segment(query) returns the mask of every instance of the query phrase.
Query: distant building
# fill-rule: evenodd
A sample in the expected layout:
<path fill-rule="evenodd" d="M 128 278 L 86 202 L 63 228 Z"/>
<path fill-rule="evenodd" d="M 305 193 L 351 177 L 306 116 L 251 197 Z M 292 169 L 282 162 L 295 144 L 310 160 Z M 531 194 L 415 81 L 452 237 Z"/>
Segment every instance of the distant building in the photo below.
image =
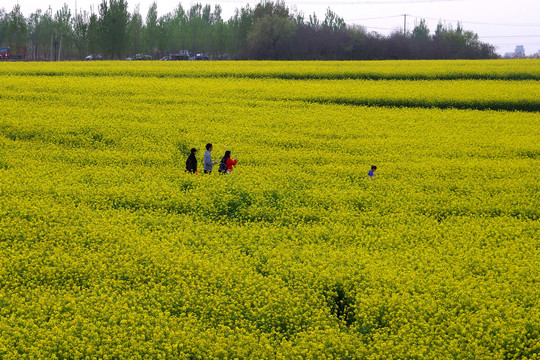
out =
<path fill-rule="evenodd" d="M 524 46 L 522 45 L 517 45 L 514 52 L 509 52 L 505 53 L 503 57 L 507 59 L 522 58 L 526 58 Z"/>
<path fill-rule="evenodd" d="M 517 45 L 514 53 L 516 58 L 525 58 L 525 50 L 523 45 Z"/>

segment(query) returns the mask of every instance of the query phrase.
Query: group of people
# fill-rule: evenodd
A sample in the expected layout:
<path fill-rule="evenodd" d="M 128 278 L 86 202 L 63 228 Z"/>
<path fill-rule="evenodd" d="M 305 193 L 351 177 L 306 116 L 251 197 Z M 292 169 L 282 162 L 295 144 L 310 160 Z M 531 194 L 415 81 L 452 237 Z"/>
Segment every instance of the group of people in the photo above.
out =
<path fill-rule="evenodd" d="M 231 151 L 227 150 L 222 158 L 220 162 L 219 170 L 218 170 L 220 174 L 230 174 L 233 170 L 233 166 L 237 165 L 237 157 L 235 156 L 233 161 L 231 158 Z M 206 151 L 203 158 L 203 169 L 205 174 L 212 174 L 213 166 L 218 163 L 212 161 L 211 153 L 213 150 L 213 145 L 209 142 L 206 146 Z M 198 173 L 197 160 L 196 156 L 197 150 L 193 147 L 190 154 L 187 159 L 186 164 L 186 172 L 193 173 Z M 375 176 L 374 172 L 378 168 L 374 165 L 372 165 L 368 175 L 372 180 Z"/>
<path fill-rule="evenodd" d="M 218 170 L 220 174 L 230 174 L 233 170 L 233 166 L 237 165 L 237 158 L 235 155 L 234 159 L 235 160 L 231 159 L 231 151 L 227 150 L 221 160 Z M 205 174 L 211 174 L 214 166 L 217 162 L 212 161 L 211 153 L 213 150 L 213 145 L 209 142 L 206 146 L 206 151 L 203 158 L 203 169 Z M 195 148 L 191 148 L 191 152 L 186 161 L 186 172 L 199 174 L 196 155 L 197 151 Z"/>

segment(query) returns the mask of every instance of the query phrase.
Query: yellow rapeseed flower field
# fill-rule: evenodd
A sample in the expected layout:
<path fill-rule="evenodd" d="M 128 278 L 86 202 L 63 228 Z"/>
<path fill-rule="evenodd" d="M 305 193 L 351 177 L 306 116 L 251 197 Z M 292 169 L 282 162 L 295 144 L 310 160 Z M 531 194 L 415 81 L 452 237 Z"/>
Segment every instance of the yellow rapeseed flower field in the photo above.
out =
<path fill-rule="evenodd" d="M 1 63 L 0 108 L 0 359 L 540 359 L 540 114 L 540 61 L 495 61 L 282 62 L 131 62 Z M 190 147 L 196 147 L 200 173 L 205 143 L 214 143 L 213 159 L 218 161 L 227 149 L 239 158 L 231 175 L 202 175 L 187 174 L 184 170 Z M 371 165 L 378 166 L 373 180 L 367 176 Z"/>

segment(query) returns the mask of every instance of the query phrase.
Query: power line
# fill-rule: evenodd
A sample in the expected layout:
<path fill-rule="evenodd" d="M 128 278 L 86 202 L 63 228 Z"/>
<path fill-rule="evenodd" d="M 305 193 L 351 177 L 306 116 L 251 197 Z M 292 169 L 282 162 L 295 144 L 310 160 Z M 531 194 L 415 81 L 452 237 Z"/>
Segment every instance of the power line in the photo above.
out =
<path fill-rule="evenodd" d="M 491 43 L 492 45 L 501 46 L 515 46 L 516 44 L 516 42 L 512 43 Z M 533 45 L 540 45 L 540 42 L 532 43 L 524 43 L 520 42 L 519 45 L 528 45 L 526 46 Z"/>
<path fill-rule="evenodd" d="M 483 25 L 503 26 L 520 27 L 540 27 L 540 24 L 523 24 L 501 23 L 478 22 L 468 21 L 454 20 L 441 18 L 437 18 L 427 17 L 409 14 L 407 16 L 429 20 L 464 23 L 468 24 Z M 352 19 L 346 20 L 351 22 L 376 20 L 383 19 L 387 19 L 404 16 L 403 14 L 401 15 L 395 15 L 375 17 L 367 18 L 356 19 Z"/>
<path fill-rule="evenodd" d="M 352 22 L 357 21 L 365 21 L 370 20 L 385 19 L 392 18 L 401 17 L 404 15 L 391 15 L 393 16 L 388 16 L 374 17 L 370 18 L 356 19 L 350 19 L 345 21 L 348 21 Z"/>
<path fill-rule="evenodd" d="M 370 29 L 386 30 L 396 30 L 391 28 L 377 27 L 370 27 L 364 26 L 365 28 Z"/>
<path fill-rule="evenodd" d="M 430 3 L 456 2 L 467 1 L 465 0 L 405 0 L 407 1 L 391 0 L 378 1 L 368 0 L 363 0 L 361 1 L 343 1 L 333 2 L 329 5 L 385 5 L 390 4 L 394 5 L 401 4 L 407 5 L 405 4 Z M 328 2 L 301 1 L 296 1 L 287 1 L 287 4 L 302 5 L 322 5 L 329 6 Z M 220 2 L 230 2 L 227 0 L 220 0 Z M 232 2 L 239 2 L 234 0 Z M 256 2 L 254 0 L 249 2 Z"/>
<path fill-rule="evenodd" d="M 419 18 L 432 20 L 439 21 L 458 22 L 463 23 L 479 25 L 493 25 L 497 26 L 526 27 L 540 27 L 540 23 L 534 24 L 522 24 L 500 23 L 478 22 L 471 21 L 467 21 L 455 20 L 439 18 L 439 19 L 435 18 L 412 15 L 409 14 L 408 16 Z"/>
<path fill-rule="evenodd" d="M 454 22 L 471 24 L 494 25 L 503 26 L 501 25 L 514 26 L 531 26 L 529 25 L 508 24 L 492 23 L 463 22 L 455 20 L 443 19 L 437 19 L 433 18 L 407 14 L 400 15 L 395 15 L 376 17 L 360 19 L 350 19 L 345 22 L 354 22 L 394 18 L 404 16 L 404 26 L 403 31 L 405 35 L 406 31 L 407 21 L 406 17 L 408 16 L 416 18 L 435 20 L 449 22 Z M 480 38 L 521 38 L 540 37 L 540 35 L 511 35 L 489 36 L 485 36 L 479 35 Z M 366 27 L 366 28 L 386 30 L 393 30 L 393 29 L 378 27 Z M 540 26 L 539 24 L 532 26 Z"/>
<path fill-rule="evenodd" d="M 293 0 L 285 1 L 287 5 L 291 4 L 296 5 L 322 5 L 327 6 L 332 5 L 381 5 L 379 4 L 385 5 L 389 4 L 394 5 L 401 4 L 408 5 L 406 4 L 427 3 L 433 3 L 456 2 L 462 2 L 468 0 L 407 0 L 403 1 L 395 0 L 386 0 L 380 1 L 368 0 L 354 1 L 356 0 L 331 2 L 330 5 L 327 1 L 321 2 L 314 1 L 308 0 L 309 1 Z M 245 4 L 246 0 L 242 1 L 240 0 L 218 0 L 214 1 L 211 1 L 211 3 L 241 3 Z M 247 0 L 247 3 L 258 3 L 260 0 Z"/>
<path fill-rule="evenodd" d="M 540 38 L 540 35 L 503 35 L 499 36 L 481 36 L 479 37 L 486 38 L 521 38 L 536 37 Z"/>

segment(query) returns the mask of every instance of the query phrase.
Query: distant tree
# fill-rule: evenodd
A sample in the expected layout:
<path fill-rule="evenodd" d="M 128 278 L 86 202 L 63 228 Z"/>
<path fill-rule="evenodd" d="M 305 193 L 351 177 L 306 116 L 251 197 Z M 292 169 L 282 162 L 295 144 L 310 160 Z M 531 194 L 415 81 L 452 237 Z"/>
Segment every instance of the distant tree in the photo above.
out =
<path fill-rule="evenodd" d="M 215 55 L 222 55 L 228 51 L 229 43 L 229 39 L 227 25 L 223 20 L 221 14 L 222 14 L 222 10 L 220 5 L 215 5 L 213 14 L 212 15 L 212 35 L 211 37 L 213 40 L 211 44 L 210 54 Z"/>
<path fill-rule="evenodd" d="M 127 0 L 102 0 L 98 14 L 81 12 L 72 17 L 70 9 L 65 5 L 53 15 L 52 9 L 44 12 L 38 10 L 25 20 L 17 5 L 10 14 L 0 9 L 0 45 L 22 46 L 27 44 L 29 49 L 27 57 L 34 59 L 50 59 L 81 58 L 86 54 L 102 54 L 107 58 L 113 59 L 142 52 L 150 53 L 155 57 L 185 49 L 194 54 L 202 52 L 215 57 L 219 55 L 230 54 L 232 59 L 304 59 L 308 60 L 383 59 L 415 59 L 492 58 L 497 56 L 492 45 L 480 42 L 477 34 L 465 30 L 460 22 L 455 29 L 439 23 L 432 35 L 423 18 L 410 33 L 396 32 L 386 37 L 375 32 L 368 33 L 362 26 L 348 26 L 342 18 L 328 7 L 322 20 L 315 14 L 305 17 L 303 13 L 290 10 L 282 0 L 263 0 L 252 8 L 248 5 L 236 10 L 233 16 L 226 21 L 222 17 L 222 9 L 218 4 L 213 8 L 208 4 L 195 3 L 186 12 L 180 2 L 173 12 L 159 16 L 156 1 L 151 5 L 144 22 L 137 6 L 132 14 L 127 13 Z"/>
<path fill-rule="evenodd" d="M 359 25 L 355 25 L 347 28 L 347 41 L 344 45 L 343 50 L 343 54 L 346 59 L 355 59 L 359 60 L 368 58 L 366 50 L 366 44 L 368 36 L 365 28 Z"/>
<path fill-rule="evenodd" d="M 432 39 L 433 43 L 434 55 L 432 58 L 449 59 L 469 59 L 490 58 L 494 58 L 498 57 L 493 46 L 479 41 L 478 35 L 470 31 L 465 31 L 459 22 L 455 30 L 450 26 L 445 26 L 439 22 L 436 29 L 435 34 Z"/>
<path fill-rule="evenodd" d="M 433 41 L 430 35 L 430 30 L 427 26 L 424 19 L 420 19 L 419 23 L 416 23 L 413 29 L 411 37 L 408 41 L 410 49 L 411 58 L 416 59 L 426 59 L 433 58 L 434 54 L 433 50 L 434 46 Z"/>
<path fill-rule="evenodd" d="M 65 4 L 60 10 L 56 12 L 54 19 L 55 25 L 55 33 L 58 45 L 58 53 L 57 60 L 60 61 L 61 59 L 63 42 L 65 38 L 70 38 L 72 34 L 71 21 L 71 12 L 68 6 Z"/>
<path fill-rule="evenodd" d="M 290 15 L 288 10 L 284 3 L 279 1 L 275 3 L 269 2 L 258 4 L 254 11 L 254 23 L 248 35 L 248 44 L 251 57 L 258 59 L 285 59 L 289 58 L 290 51 L 289 42 L 292 38 L 296 30 L 295 23 Z"/>
<path fill-rule="evenodd" d="M 89 25 L 90 19 L 88 12 L 84 11 L 78 13 L 73 20 L 73 36 L 75 48 L 76 52 L 75 51 L 76 56 L 80 59 L 84 59 L 88 52 L 89 29 Z"/>
<path fill-rule="evenodd" d="M 139 11 L 139 6 L 137 5 L 134 10 L 133 14 L 131 15 L 128 27 L 128 45 L 127 50 L 128 54 L 133 55 L 142 51 L 144 47 L 144 30 L 142 17 Z"/>
<path fill-rule="evenodd" d="M 319 29 L 321 26 L 321 25 L 320 21 L 315 13 L 314 14 L 309 16 L 309 21 L 306 25 L 311 28 L 315 29 Z"/>
<path fill-rule="evenodd" d="M 20 5 L 16 4 L 13 9 L 7 16 L 8 22 L 6 32 L 6 39 L 9 46 L 16 48 L 16 47 L 25 46 L 27 41 L 27 26 L 26 21 L 20 9 Z"/>
<path fill-rule="evenodd" d="M 38 34 L 38 54 L 41 53 L 41 58 L 46 59 L 53 61 L 55 56 L 54 51 L 54 42 L 55 26 L 54 21 L 52 17 L 52 10 L 49 9 L 49 11 L 42 12 L 39 22 L 37 34 Z"/>
<path fill-rule="evenodd" d="M 209 40 L 211 20 L 211 9 L 209 5 L 203 7 L 201 3 L 197 3 L 191 7 L 188 12 L 186 33 L 187 37 L 187 48 L 193 53 L 208 52 L 209 48 Z"/>
<path fill-rule="evenodd" d="M 172 35 L 170 40 L 171 42 L 170 47 L 175 52 L 178 50 L 183 50 L 187 48 L 187 16 L 185 11 L 180 2 L 175 9 L 173 15 L 173 22 L 171 23 L 172 29 L 171 28 Z"/>
<path fill-rule="evenodd" d="M 97 14 L 93 13 L 90 16 L 88 27 L 88 41 L 87 45 L 89 54 L 97 54 L 102 52 L 102 34 L 100 26 L 99 18 L 98 18 Z"/>
<path fill-rule="evenodd" d="M 8 15 L 5 11 L 4 9 L 0 9 L 0 44 L 3 45 L 7 42 L 7 30 L 9 22 Z"/>
<path fill-rule="evenodd" d="M 425 41 L 429 40 L 429 35 L 430 31 L 425 22 L 425 19 L 421 19 L 419 23 L 414 27 L 412 34 L 413 38 L 414 38 L 421 41 Z"/>
<path fill-rule="evenodd" d="M 445 31 L 444 25 L 440 22 L 437 25 L 435 32 L 435 36 L 438 37 L 442 37 Z"/>
<path fill-rule="evenodd" d="M 29 47 L 27 55 L 27 59 L 31 59 L 33 60 L 37 59 L 38 48 L 41 28 L 40 27 L 41 10 L 38 9 L 37 11 L 31 14 L 27 21 L 28 35 L 28 43 Z"/>
<path fill-rule="evenodd" d="M 209 53 L 211 45 L 211 38 L 210 40 L 211 32 L 211 28 L 213 23 L 211 6 L 208 4 L 204 6 L 203 5 L 200 21 L 199 44 L 199 48 L 197 52 L 202 52 L 206 54 Z"/>
<path fill-rule="evenodd" d="M 410 36 L 404 35 L 402 31 L 394 31 L 384 42 L 383 48 L 384 50 L 383 57 L 389 59 L 411 59 L 412 57 L 410 43 Z"/>
<path fill-rule="evenodd" d="M 253 58 L 258 59 L 284 59 L 284 53 L 285 55 L 284 47 L 292 36 L 294 31 L 294 25 L 290 20 L 274 15 L 269 15 L 257 20 L 254 24 L 248 36 L 248 43 L 250 48 L 250 52 Z"/>
<path fill-rule="evenodd" d="M 292 14 L 292 17 L 296 27 L 303 25 L 304 25 L 305 21 L 305 18 L 303 13 L 302 12 L 298 12 L 300 13 Z"/>
<path fill-rule="evenodd" d="M 337 31 L 344 30 L 346 26 L 345 21 L 335 13 L 329 8 L 327 8 L 324 21 L 321 24 L 324 29 L 328 29 L 333 31 Z"/>
<path fill-rule="evenodd" d="M 248 54 L 248 33 L 253 25 L 254 19 L 253 11 L 248 5 L 244 8 L 239 9 L 241 10 L 236 9 L 234 16 L 228 21 L 228 27 L 231 37 L 230 51 L 235 54 L 234 58 L 247 58 Z"/>
<path fill-rule="evenodd" d="M 101 47 L 103 50 L 103 55 L 109 58 L 122 58 L 125 54 L 128 45 L 127 28 L 130 16 L 127 10 L 127 2 L 123 0 L 109 0 L 109 3 L 103 0 L 100 6 L 100 17 Z"/>
<path fill-rule="evenodd" d="M 182 17 L 178 17 L 177 9 L 169 14 L 169 18 L 167 32 L 167 42 L 166 47 L 167 53 L 178 53 L 179 50 L 183 50 L 183 45 L 181 40 L 182 36 L 182 33 L 185 28 L 185 21 Z"/>
<path fill-rule="evenodd" d="M 174 18 L 172 14 L 168 13 L 160 17 L 158 21 L 158 25 L 159 35 L 156 48 L 155 46 L 151 55 L 156 58 L 161 57 L 163 54 L 170 53 L 172 49 L 170 48 L 172 35 Z"/>
<path fill-rule="evenodd" d="M 149 9 L 147 13 L 145 25 L 144 29 L 145 51 L 146 53 L 150 53 L 157 49 L 160 33 L 158 21 L 157 3 L 153 2 Z"/>

